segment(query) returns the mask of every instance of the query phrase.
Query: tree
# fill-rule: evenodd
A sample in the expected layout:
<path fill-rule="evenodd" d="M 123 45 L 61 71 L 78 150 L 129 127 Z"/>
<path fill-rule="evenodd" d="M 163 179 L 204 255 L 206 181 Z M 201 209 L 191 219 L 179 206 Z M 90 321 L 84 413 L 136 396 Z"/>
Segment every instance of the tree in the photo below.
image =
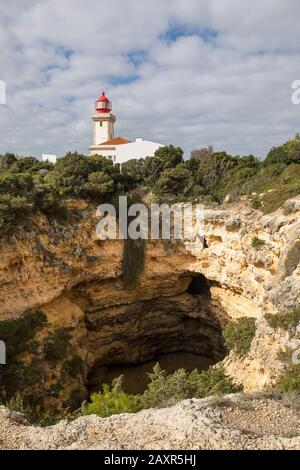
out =
<path fill-rule="evenodd" d="M 182 196 L 186 195 L 191 188 L 192 184 L 191 176 L 189 172 L 185 167 L 183 163 L 173 168 L 168 168 L 162 172 L 157 182 L 156 186 L 156 190 L 161 194 L 170 194 L 178 196 Z"/>
<path fill-rule="evenodd" d="M 174 167 L 179 164 L 183 162 L 183 150 L 179 147 L 174 147 L 172 144 L 168 146 L 161 147 L 155 152 L 154 156 L 156 157 L 163 162 L 165 169 L 168 166 Z"/>
<path fill-rule="evenodd" d="M 192 150 L 190 157 L 190 159 L 200 160 L 204 160 L 210 157 L 214 153 L 213 148 L 211 145 L 210 146 Z"/>
<path fill-rule="evenodd" d="M 285 149 L 283 145 L 276 147 L 272 147 L 270 151 L 269 151 L 265 160 L 264 161 L 264 165 L 266 166 L 270 164 L 277 163 L 282 163 L 287 164 L 288 160 L 288 156 L 286 148 Z"/>
<path fill-rule="evenodd" d="M 0 171 L 4 171 L 8 170 L 11 165 L 17 160 L 14 154 L 8 153 L 4 154 L 6 155 L 0 155 Z"/>
<path fill-rule="evenodd" d="M 144 182 L 145 174 L 145 166 L 144 159 L 132 159 L 122 164 L 122 174 L 127 181 L 129 185 L 129 186 L 134 187 L 139 183 L 143 183 Z"/>
<path fill-rule="evenodd" d="M 93 198 L 97 198 L 113 192 L 114 182 L 111 176 L 102 171 L 92 172 L 88 177 L 88 181 L 83 185 L 82 190 L 82 195 L 88 195 Z"/>

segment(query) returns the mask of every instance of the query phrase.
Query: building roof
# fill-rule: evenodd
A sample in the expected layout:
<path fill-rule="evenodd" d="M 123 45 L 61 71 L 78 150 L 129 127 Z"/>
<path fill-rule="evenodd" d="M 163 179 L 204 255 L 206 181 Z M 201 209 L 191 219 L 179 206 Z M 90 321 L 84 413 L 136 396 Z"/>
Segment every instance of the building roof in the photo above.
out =
<path fill-rule="evenodd" d="M 122 137 L 117 137 L 115 138 L 102 143 L 102 144 L 99 145 L 118 145 L 130 143 L 131 142 L 127 139 Z"/>
<path fill-rule="evenodd" d="M 102 101 L 110 103 L 110 100 L 105 96 L 105 92 L 103 91 L 101 95 L 99 96 L 98 101 Z"/>

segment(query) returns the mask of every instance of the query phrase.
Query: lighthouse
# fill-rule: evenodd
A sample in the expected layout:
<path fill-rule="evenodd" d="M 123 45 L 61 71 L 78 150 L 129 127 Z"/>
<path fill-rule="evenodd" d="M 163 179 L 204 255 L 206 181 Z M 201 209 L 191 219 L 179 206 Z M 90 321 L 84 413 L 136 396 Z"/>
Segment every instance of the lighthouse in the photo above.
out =
<path fill-rule="evenodd" d="M 112 105 L 110 101 L 106 96 L 104 90 L 95 103 L 95 113 L 92 117 L 93 122 L 94 126 L 94 135 L 93 144 L 98 145 L 110 140 L 114 139 L 114 125 L 116 118 L 112 113 Z"/>
<path fill-rule="evenodd" d="M 111 102 L 103 91 L 95 103 L 95 110 L 92 116 L 93 128 L 93 143 L 89 148 L 89 152 L 90 156 L 97 155 L 101 155 L 111 159 L 115 163 L 119 163 L 121 164 L 131 159 L 137 159 L 144 158 L 148 156 L 154 156 L 155 151 L 163 145 L 158 143 L 144 140 L 140 138 L 136 139 L 134 142 L 130 142 L 127 138 L 114 136 L 114 124 L 116 120 L 116 116 L 112 112 L 112 104 Z"/>

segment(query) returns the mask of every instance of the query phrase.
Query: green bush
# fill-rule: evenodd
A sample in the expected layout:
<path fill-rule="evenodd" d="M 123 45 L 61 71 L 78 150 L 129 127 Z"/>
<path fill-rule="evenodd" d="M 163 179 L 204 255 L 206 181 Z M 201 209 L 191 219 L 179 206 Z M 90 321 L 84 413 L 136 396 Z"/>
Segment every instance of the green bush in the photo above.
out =
<path fill-rule="evenodd" d="M 79 356 L 77 355 L 75 356 L 65 363 L 64 368 L 67 374 L 74 378 L 75 378 L 84 371 L 84 367 L 85 367 L 83 359 Z"/>
<path fill-rule="evenodd" d="M 156 364 L 153 368 L 153 371 L 149 375 L 150 380 L 146 389 L 140 398 L 140 408 L 143 409 L 147 408 L 164 407 L 170 406 L 183 399 L 192 397 L 195 393 L 195 388 L 189 380 L 189 374 L 183 369 L 178 370 L 172 374 L 167 374 L 167 372 L 161 369 L 160 365 Z"/>
<path fill-rule="evenodd" d="M 227 376 L 222 366 L 215 366 L 210 368 L 206 371 L 199 372 L 195 370 L 189 373 L 183 369 L 178 370 L 172 374 L 168 374 L 157 363 L 149 375 L 150 380 L 146 389 L 142 395 L 131 395 L 124 392 L 122 388 L 122 376 L 114 380 L 111 387 L 104 385 L 102 392 L 93 394 L 90 403 L 84 405 L 84 414 L 96 414 L 103 417 L 124 412 L 135 412 L 143 409 L 154 408 L 160 408 L 173 405 L 182 400 L 195 397 L 202 398 L 211 395 L 219 395 L 238 392 L 242 390 L 242 387 L 234 384 L 229 376 Z"/>
<path fill-rule="evenodd" d="M 21 358 L 22 354 L 36 349 L 36 344 L 34 340 L 35 335 L 43 326 L 47 320 L 45 315 L 39 311 L 31 311 L 16 319 L 0 321 L 0 339 L 5 342 L 6 346 L 7 364 L 0 368 L 0 389 L 3 395 L 8 398 L 12 397 L 27 386 L 35 384 L 40 377 L 42 372 L 38 364 L 33 361 L 24 365 Z"/>
<path fill-rule="evenodd" d="M 260 198 L 257 195 L 252 201 L 252 208 L 257 209 L 261 207 L 262 207 L 262 203 Z"/>
<path fill-rule="evenodd" d="M 51 412 L 41 412 L 36 410 L 29 404 L 24 399 L 20 393 L 16 393 L 11 399 L 2 404 L 8 409 L 22 414 L 25 418 L 30 424 L 37 425 L 43 427 L 54 425 L 63 419 L 69 419 L 67 420 L 75 419 L 79 416 L 78 411 L 72 412 L 67 408 L 62 408 L 59 404 L 55 413 Z"/>
<path fill-rule="evenodd" d="M 99 172 L 94 172 L 89 174 L 86 182 L 83 186 L 82 190 L 82 194 L 86 194 L 88 196 L 96 199 L 104 196 L 113 192 L 114 186 L 114 182 L 111 176 L 102 171 L 97 171 Z"/>
<path fill-rule="evenodd" d="M 102 417 L 107 417 L 114 414 L 136 412 L 139 408 L 137 396 L 127 394 L 122 389 L 122 377 L 119 377 L 112 382 L 112 386 L 105 384 L 103 386 L 103 391 L 99 393 L 93 393 L 91 396 L 91 403 L 85 404 L 83 411 L 83 415 L 88 415 L 95 414 Z"/>
<path fill-rule="evenodd" d="M 10 153 L 6 153 L 5 155 L 0 155 L 0 172 L 9 170 L 10 166 L 17 160 L 15 155 Z"/>
<path fill-rule="evenodd" d="M 255 326 L 256 319 L 251 317 L 242 317 L 237 320 L 226 325 L 224 329 L 223 333 L 225 340 L 226 347 L 230 350 L 234 350 L 238 354 L 242 356 L 246 355 L 249 351 L 251 346 L 252 341 L 255 335 L 256 329 L 256 324 Z"/>
<path fill-rule="evenodd" d="M 66 355 L 68 349 L 70 336 L 67 329 L 63 328 L 51 333 L 45 341 L 44 346 L 44 356 L 47 361 L 55 362 L 64 359 Z"/>
<path fill-rule="evenodd" d="M 296 392 L 300 393 L 300 365 L 294 365 L 289 367 L 285 373 L 278 381 L 275 386 L 275 389 L 281 392 Z"/>
<path fill-rule="evenodd" d="M 300 309 L 298 309 L 287 313 L 269 314 L 265 314 L 265 318 L 270 326 L 274 329 L 283 328 L 281 329 L 287 330 L 296 328 L 299 325 L 300 321 Z"/>
<path fill-rule="evenodd" d="M 5 235 L 10 235 L 17 226 L 26 220 L 26 219 L 33 209 L 33 204 L 24 197 L 20 196 L 14 196 L 10 194 L 0 194 L 0 234 Z"/>
<path fill-rule="evenodd" d="M 223 367 L 219 365 L 219 366 L 210 367 L 207 371 L 198 372 L 196 370 L 191 373 L 189 377 L 189 381 L 195 388 L 196 391 L 195 396 L 198 398 L 203 398 L 207 396 L 214 395 L 222 395 L 239 392 L 243 390 L 243 386 L 234 384 L 230 376 L 227 375 Z"/>
<path fill-rule="evenodd" d="M 261 247 L 261 246 L 265 245 L 265 241 L 261 239 L 257 238 L 259 237 L 254 237 L 252 240 L 251 244 L 253 248 Z"/>

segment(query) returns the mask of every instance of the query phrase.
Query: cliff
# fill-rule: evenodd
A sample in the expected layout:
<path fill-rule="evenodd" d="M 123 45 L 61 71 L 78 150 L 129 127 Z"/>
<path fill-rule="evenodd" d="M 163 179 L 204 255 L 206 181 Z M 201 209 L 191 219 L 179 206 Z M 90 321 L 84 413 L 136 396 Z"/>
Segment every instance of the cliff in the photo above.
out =
<path fill-rule="evenodd" d="M 286 202 L 283 208 L 268 216 L 251 208 L 246 201 L 206 211 L 205 230 L 205 249 L 192 253 L 186 244 L 173 241 L 150 241 L 146 243 L 142 261 L 143 269 L 134 288 L 124 288 L 124 246 L 122 241 L 101 241 L 97 239 L 95 229 L 98 221 L 94 207 L 89 207 L 85 201 L 66 201 L 70 220 L 63 226 L 40 215 L 33 218 L 24 231 L 18 231 L 8 240 L 0 242 L 0 332 L 13 329 L 20 340 L 17 348 L 10 344 L 8 363 L 1 377 L 1 388 L 3 399 L 20 391 L 39 407 L 54 407 L 59 403 L 73 407 L 85 399 L 91 389 L 99 387 L 100 382 L 116 375 L 126 367 L 140 365 L 161 357 L 167 363 L 169 354 L 177 354 L 178 364 L 199 361 L 199 366 L 213 364 L 223 359 L 226 354 L 222 332 L 224 325 L 232 319 L 247 316 L 257 318 L 257 333 L 247 357 L 241 358 L 232 353 L 224 361 L 225 366 L 235 380 L 244 384 L 247 390 L 258 390 L 275 381 L 283 369 L 277 355 L 284 333 L 270 333 L 263 317 L 265 313 L 287 312 L 300 306 L 300 273 L 299 262 L 300 224 L 300 197 Z"/>

